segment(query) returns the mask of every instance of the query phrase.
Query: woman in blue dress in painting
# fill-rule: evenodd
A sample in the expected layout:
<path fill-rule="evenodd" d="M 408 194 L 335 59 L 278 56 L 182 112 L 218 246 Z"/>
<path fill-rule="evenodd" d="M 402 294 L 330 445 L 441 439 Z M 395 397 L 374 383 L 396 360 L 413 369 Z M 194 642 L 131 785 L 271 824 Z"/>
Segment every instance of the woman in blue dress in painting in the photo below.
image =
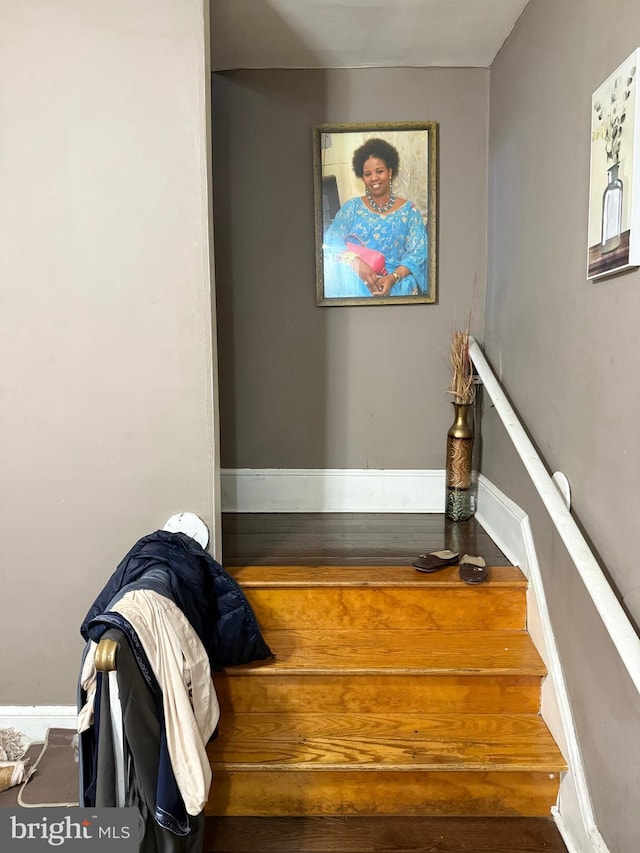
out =
<path fill-rule="evenodd" d="M 348 200 L 339 210 L 324 237 L 324 298 L 409 296 L 424 294 L 427 290 L 427 272 L 428 238 L 420 212 L 413 202 L 395 196 L 392 186 L 393 177 L 398 173 L 399 157 L 397 149 L 383 139 L 369 139 L 354 152 L 352 163 L 356 176 L 363 179 L 366 195 Z M 361 257 L 361 247 L 381 253 L 384 258 Z"/>

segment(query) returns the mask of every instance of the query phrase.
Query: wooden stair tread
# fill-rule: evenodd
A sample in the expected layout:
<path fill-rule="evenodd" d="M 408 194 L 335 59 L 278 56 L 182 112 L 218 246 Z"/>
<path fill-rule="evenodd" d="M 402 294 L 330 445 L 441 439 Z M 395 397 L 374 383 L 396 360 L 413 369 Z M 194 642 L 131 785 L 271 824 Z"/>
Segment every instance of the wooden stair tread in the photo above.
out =
<path fill-rule="evenodd" d="M 274 771 L 312 770 L 459 771 L 527 771 L 557 773 L 566 769 L 566 764 L 544 723 L 538 715 L 479 715 L 382 713 L 378 714 L 325 714 L 319 712 L 293 715 L 261 713 L 227 715 L 221 720 L 218 738 L 207 747 L 213 770 Z"/>
<path fill-rule="evenodd" d="M 433 573 L 421 573 L 411 566 L 368 566 L 346 565 L 341 566 L 321 565 L 284 565 L 280 566 L 246 565 L 229 568 L 229 572 L 241 586 L 247 589 L 255 588 L 304 587 L 426 587 L 432 588 L 456 586 L 469 590 L 469 586 L 460 581 L 457 565 L 450 566 Z M 527 587 L 527 578 L 517 566 L 494 566 L 489 568 L 490 578 L 481 588 L 498 587 Z M 480 591 L 480 587 L 473 587 L 476 593 Z"/>
<path fill-rule="evenodd" d="M 349 673 L 355 675 L 388 673 L 414 675 L 443 673 L 460 674 L 494 674 L 546 675 L 546 668 L 527 632 L 515 630 L 496 631 L 492 630 L 426 630 L 412 629 L 400 630 L 335 628 L 329 631 L 269 629 L 263 635 L 276 657 L 267 661 L 231 667 L 224 671 L 230 676 L 252 675 L 269 676 L 289 674 Z"/>

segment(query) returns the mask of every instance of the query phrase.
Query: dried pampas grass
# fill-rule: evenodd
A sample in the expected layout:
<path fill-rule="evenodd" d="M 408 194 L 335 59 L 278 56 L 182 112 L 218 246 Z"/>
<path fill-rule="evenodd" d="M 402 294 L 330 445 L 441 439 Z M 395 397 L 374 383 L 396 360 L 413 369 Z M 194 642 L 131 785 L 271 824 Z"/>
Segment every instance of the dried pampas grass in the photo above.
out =
<path fill-rule="evenodd" d="M 0 792 L 20 784 L 28 779 L 32 772 L 31 768 L 27 768 L 27 762 L 19 759 L 24 753 L 23 734 L 12 728 L 7 729 L 0 729 Z"/>
<path fill-rule="evenodd" d="M 475 389 L 473 367 L 469 354 L 469 324 L 465 330 L 453 329 L 450 350 L 450 361 L 452 372 L 451 383 L 445 391 L 453 396 L 453 402 L 460 404 L 471 404 L 475 397 Z"/>
<path fill-rule="evenodd" d="M 0 729 L 0 761 L 13 761 L 19 759 L 25 751 L 23 744 L 24 735 L 13 728 Z"/>

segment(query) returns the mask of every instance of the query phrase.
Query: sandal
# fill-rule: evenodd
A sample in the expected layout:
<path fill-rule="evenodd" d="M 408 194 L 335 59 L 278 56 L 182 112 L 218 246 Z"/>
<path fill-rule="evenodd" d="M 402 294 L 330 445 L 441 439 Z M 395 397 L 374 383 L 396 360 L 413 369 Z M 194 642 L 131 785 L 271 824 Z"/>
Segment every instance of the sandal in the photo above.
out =
<path fill-rule="evenodd" d="M 453 565 L 458 562 L 459 552 L 453 552 L 449 550 L 444 550 L 421 555 L 414 560 L 412 564 L 418 571 L 429 573 L 437 571 L 447 566 Z"/>
<path fill-rule="evenodd" d="M 488 579 L 488 572 L 485 560 L 479 556 L 464 555 L 460 562 L 459 572 L 461 580 L 468 584 L 478 584 L 484 582 Z"/>

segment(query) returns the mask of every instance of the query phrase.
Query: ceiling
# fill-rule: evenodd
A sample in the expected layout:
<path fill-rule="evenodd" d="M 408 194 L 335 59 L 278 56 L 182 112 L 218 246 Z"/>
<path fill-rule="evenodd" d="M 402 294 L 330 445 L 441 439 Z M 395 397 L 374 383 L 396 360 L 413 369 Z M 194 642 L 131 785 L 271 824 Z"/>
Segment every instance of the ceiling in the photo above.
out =
<path fill-rule="evenodd" d="M 211 0 L 212 70 L 274 68 L 452 67 L 489 67 L 529 0 Z"/>

